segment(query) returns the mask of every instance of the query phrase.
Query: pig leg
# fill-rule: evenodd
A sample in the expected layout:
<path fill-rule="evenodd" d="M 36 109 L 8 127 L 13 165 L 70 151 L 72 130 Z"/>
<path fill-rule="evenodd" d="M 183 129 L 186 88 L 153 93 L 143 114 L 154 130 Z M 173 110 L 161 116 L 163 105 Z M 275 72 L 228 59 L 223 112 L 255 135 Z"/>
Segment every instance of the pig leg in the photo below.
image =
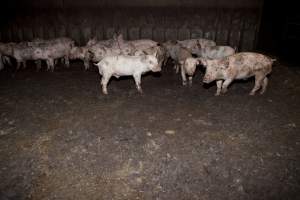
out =
<path fill-rule="evenodd" d="M 65 56 L 64 59 L 65 64 L 67 67 L 68 69 L 70 67 L 69 58 L 68 56 Z"/>
<path fill-rule="evenodd" d="M 47 68 L 46 70 L 49 71 L 50 69 L 50 64 L 49 60 L 46 60 Z"/>
<path fill-rule="evenodd" d="M 17 63 L 16 70 L 19 70 L 21 66 L 21 61 L 19 60 L 17 60 Z"/>
<path fill-rule="evenodd" d="M 185 71 L 182 65 L 181 68 L 181 74 L 182 80 L 182 84 L 184 87 L 187 83 Z"/>
<path fill-rule="evenodd" d="M 222 87 L 221 93 L 222 92 L 224 94 L 228 91 L 228 87 L 231 83 L 233 80 L 234 79 L 226 79 L 223 84 Z"/>
<path fill-rule="evenodd" d="M 266 90 L 268 83 L 268 79 L 266 76 L 263 80 L 262 84 L 262 88 L 260 92 L 260 94 L 263 94 Z"/>
<path fill-rule="evenodd" d="M 35 63 L 37 67 L 37 71 L 36 69 L 37 72 L 40 71 L 41 67 L 41 60 L 36 60 Z"/>
<path fill-rule="evenodd" d="M 176 74 L 179 73 L 179 65 L 177 64 L 175 64 L 175 68 Z"/>
<path fill-rule="evenodd" d="M 83 59 L 84 63 L 85 70 L 88 70 L 89 68 L 89 61 L 85 59 L 84 60 Z"/>
<path fill-rule="evenodd" d="M 167 62 L 168 62 L 168 58 L 165 58 L 163 61 L 163 66 L 166 66 Z"/>
<path fill-rule="evenodd" d="M 216 80 L 217 90 L 215 94 L 215 96 L 219 96 L 221 92 L 223 83 L 223 80 L 218 80 L 217 82 Z"/>
<path fill-rule="evenodd" d="M 26 65 L 26 61 L 22 61 L 23 68 L 24 70 L 27 66 Z"/>
<path fill-rule="evenodd" d="M 265 77 L 261 76 L 257 76 L 256 74 L 255 79 L 255 83 L 254 87 L 249 94 L 250 95 L 255 95 L 255 92 L 259 90 L 261 88 L 262 84 L 262 82 Z"/>
<path fill-rule="evenodd" d="M 193 76 L 190 76 L 188 77 L 189 81 L 189 85 L 192 86 L 192 82 Z"/>
<path fill-rule="evenodd" d="M 108 94 L 107 89 L 107 85 L 111 76 L 112 75 L 104 74 L 102 77 L 101 81 L 102 89 L 103 94 L 107 95 Z"/>
<path fill-rule="evenodd" d="M 49 59 L 48 64 L 49 64 L 47 68 L 49 70 L 50 69 L 52 73 L 54 70 L 54 60 L 53 59 Z"/>
<path fill-rule="evenodd" d="M 2 57 L 5 64 L 11 65 L 11 62 L 9 57 L 5 56 Z"/>
<path fill-rule="evenodd" d="M 137 89 L 140 93 L 143 93 L 141 86 L 141 74 L 135 74 L 133 75 Z"/>

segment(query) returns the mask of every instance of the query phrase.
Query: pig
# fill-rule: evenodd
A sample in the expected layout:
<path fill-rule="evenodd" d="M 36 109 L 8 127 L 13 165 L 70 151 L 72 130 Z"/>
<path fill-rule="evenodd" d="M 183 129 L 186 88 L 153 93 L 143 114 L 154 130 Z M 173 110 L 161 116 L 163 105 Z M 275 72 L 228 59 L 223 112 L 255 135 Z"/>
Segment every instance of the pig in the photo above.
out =
<path fill-rule="evenodd" d="M 107 48 L 101 45 L 96 44 L 89 47 L 88 51 L 90 60 L 93 62 L 98 62 L 102 60 L 108 53 L 107 52 Z"/>
<path fill-rule="evenodd" d="M 174 47 L 171 51 L 169 55 L 171 56 L 171 57 L 175 62 L 174 68 L 175 68 L 176 73 L 178 73 L 181 65 L 181 63 L 183 63 L 187 58 L 192 57 L 192 55 L 190 51 L 187 48 L 179 46 L 174 46 Z"/>
<path fill-rule="evenodd" d="M 66 64 L 69 65 L 69 54 L 74 44 L 74 42 L 66 38 L 59 38 L 59 39 L 51 41 L 38 43 L 29 43 L 16 45 L 13 49 L 13 57 L 16 59 L 17 63 L 17 71 L 20 67 L 21 63 L 23 63 L 23 67 L 27 66 L 26 65 L 26 60 L 35 60 L 37 64 L 37 70 L 41 69 L 41 65 L 40 60 L 45 60 L 47 64 L 47 70 L 55 71 L 54 70 L 54 61 L 57 59 L 64 57 L 65 61 Z"/>
<path fill-rule="evenodd" d="M 84 63 L 85 70 L 88 70 L 89 68 L 89 57 L 88 53 L 89 47 L 87 46 L 82 46 L 80 47 L 72 47 L 72 49 L 70 51 L 69 57 L 71 60 L 74 59 L 79 59 L 83 61 Z"/>
<path fill-rule="evenodd" d="M 43 44 L 46 43 L 73 43 L 75 42 L 71 39 L 67 37 L 61 37 L 57 38 L 48 39 L 36 38 L 34 39 L 30 42 L 39 44 L 41 43 Z"/>
<path fill-rule="evenodd" d="M 71 50 L 74 45 L 74 43 L 70 41 L 67 41 L 63 42 L 50 43 L 42 45 L 41 44 L 38 48 L 40 49 L 40 52 L 36 52 L 35 55 L 36 56 L 35 59 L 45 59 L 47 62 L 47 70 L 49 70 L 50 69 L 53 73 L 54 69 L 54 60 L 58 59 L 63 57 L 67 66 L 69 66 L 69 55 Z"/>
<path fill-rule="evenodd" d="M 51 61 L 48 60 L 50 59 L 48 55 L 47 56 L 43 55 L 45 54 L 41 47 L 25 46 L 20 45 L 16 45 L 13 49 L 13 56 L 16 60 L 17 64 L 16 70 L 17 69 L 18 71 L 21 66 L 22 63 L 24 69 L 26 66 L 26 61 L 29 60 L 33 60 L 37 61 L 42 60 L 46 60 L 49 69 L 50 68 L 51 62 Z M 37 62 L 36 61 L 38 70 L 41 68 L 40 62 Z"/>
<path fill-rule="evenodd" d="M 189 49 L 194 55 L 196 51 L 198 51 L 203 48 L 209 47 L 216 46 L 216 43 L 214 41 L 202 38 L 198 38 L 200 39 L 190 39 L 181 41 L 177 41 L 179 45 L 180 45 L 188 49 Z"/>
<path fill-rule="evenodd" d="M 158 44 L 158 43 L 152 40 L 148 39 L 142 39 L 138 40 L 133 40 L 128 42 L 131 44 L 137 49 L 143 50 L 146 49 L 157 46 Z"/>
<path fill-rule="evenodd" d="M 180 67 L 181 71 L 182 83 L 183 86 L 187 85 L 186 74 L 189 76 L 189 84 L 191 87 L 192 83 L 192 79 L 196 69 L 197 65 L 201 64 L 200 63 L 200 58 L 187 57 L 184 61 L 180 61 Z"/>
<path fill-rule="evenodd" d="M 8 56 L 12 56 L 13 47 L 17 44 L 16 43 L 12 43 L 12 42 L 10 43 L 0 43 L 0 52 L 4 57 L 4 55 Z"/>
<path fill-rule="evenodd" d="M 40 47 L 35 47 L 33 50 L 31 59 L 34 60 L 37 66 L 37 70 L 38 72 L 41 68 L 41 60 L 45 60 L 47 65 L 47 71 L 51 70 L 53 73 L 54 69 L 55 61 L 56 57 L 53 57 L 50 49 L 44 46 Z"/>
<path fill-rule="evenodd" d="M 91 46 L 88 51 L 90 55 L 90 59 L 94 62 L 98 62 L 106 56 L 127 55 L 133 55 L 136 50 L 131 44 L 126 44 L 121 47 L 122 48 L 116 47 L 107 47 L 100 45 L 96 44 L 96 45 Z"/>
<path fill-rule="evenodd" d="M 119 34 L 116 38 L 114 45 L 115 48 L 116 46 L 122 49 L 124 44 L 125 45 L 128 44 L 133 46 L 135 49 L 140 50 L 144 50 L 158 45 L 158 43 L 152 40 L 148 39 L 133 40 L 129 41 L 125 41 L 122 34 Z"/>
<path fill-rule="evenodd" d="M 107 89 L 107 85 L 111 76 L 115 76 L 117 79 L 121 76 L 133 76 L 138 91 L 142 94 L 141 81 L 141 75 L 145 73 L 150 71 L 157 72 L 161 71 L 161 68 L 159 67 L 156 55 L 131 56 L 125 55 L 120 55 L 116 56 L 108 56 L 104 57 L 101 61 L 96 64 L 99 70 L 100 75 L 102 75 L 101 83 L 102 89 L 103 94 L 108 94 Z"/>
<path fill-rule="evenodd" d="M 200 57 L 207 59 L 221 59 L 228 56 L 235 54 L 235 49 L 229 46 L 208 46 L 194 51 L 193 53 Z"/>
<path fill-rule="evenodd" d="M 155 46 L 151 47 L 142 51 L 143 50 L 136 50 L 134 53 L 135 56 L 148 55 L 156 55 L 156 57 L 158 61 L 160 67 L 161 67 L 166 64 L 166 58 L 167 60 L 166 53 L 167 53 L 165 49 L 161 46 Z"/>
<path fill-rule="evenodd" d="M 176 73 L 180 72 L 179 71 L 179 67 L 180 69 L 182 64 L 187 58 L 191 58 L 192 56 L 191 52 L 186 48 L 182 47 L 181 46 L 177 52 L 177 58 L 175 60 L 176 62 L 175 66 L 176 66 L 175 70 L 176 68 Z"/>
<path fill-rule="evenodd" d="M 173 59 L 177 58 L 176 57 L 176 52 L 179 46 L 178 42 L 174 40 L 170 40 L 168 41 L 163 43 L 162 46 L 166 49 L 167 53 L 167 56 L 172 58 Z"/>
<path fill-rule="evenodd" d="M 28 46 L 37 47 L 41 46 L 40 45 L 44 46 L 48 46 L 49 48 L 48 50 L 52 49 L 52 56 L 56 57 L 56 59 L 61 58 L 65 59 L 64 60 L 64 64 L 68 67 L 69 67 L 69 55 L 71 48 L 75 46 L 75 42 L 71 39 L 66 37 L 59 37 L 61 38 L 56 38 L 47 40 L 38 38 L 34 39 L 33 41 L 28 43 Z M 50 48 L 51 44 L 53 46 Z M 56 53 L 55 51 L 54 49 L 56 49 Z"/>
<path fill-rule="evenodd" d="M 177 41 L 173 40 L 168 40 L 170 41 L 167 41 L 161 44 L 162 46 L 166 51 L 166 59 L 165 64 L 170 58 L 174 61 L 172 58 L 177 57 L 174 54 L 174 50 L 172 49 L 178 45 Z M 172 53 L 172 57 L 171 55 Z M 175 66 L 174 67 L 175 69 Z"/>
<path fill-rule="evenodd" d="M 110 47 L 114 44 L 115 40 L 114 39 L 104 40 L 98 40 L 95 38 L 90 39 L 87 43 L 86 46 L 90 46 L 89 47 L 97 44 L 100 45 L 107 46 L 105 47 Z"/>
<path fill-rule="evenodd" d="M 2 61 L 4 65 L 5 64 L 11 65 L 11 61 L 10 59 L 13 55 L 13 48 L 18 44 L 16 43 L 11 42 L 9 43 L 0 43 L 0 53 L 2 56 L 0 57 L 1 60 L 1 57 L 2 57 Z"/>
<path fill-rule="evenodd" d="M 174 68 L 177 74 L 179 72 L 180 66 L 181 64 L 179 63 L 183 63 L 188 57 L 192 57 L 192 53 L 189 48 L 183 47 L 178 41 L 170 40 L 172 41 L 168 41 L 162 44 L 162 46 L 166 49 L 167 53 L 167 57 L 169 56 L 175 62 L 174 67 Z"/>
<path fill-rule="evenodd" d="M 206 71 L 203 80 L 204 83 L 209 83 L 216 80 L 217 87 L 217 91 L 214 95 L 218 96 L 222 93 L 226 93 L 228 87 L 233 80 L 238 79 L 245 79 L 254 76 L 255 78 L 255 84 L 249 95 L 255 95 L 256 91 L 261 89 L 260 94 L 263 94 L 266 90 L 268 82 L 267 76 L 272 70 L 272 65 L 275 60 L 268 57 L 262 54 L 250 52 L 242 52 L 227 57 L 222 59 L 216 59 L 212 60 L 206 59 L 201 59 L 201 63 L 206 67 Z"/>
<path fill-rule="evenodd" d="M 22 63 L 24 69 L 25 67 L 26 69 L 26 61 L 28 60 L 32 60 L 34 59 L 33 55 L 34 47 L 28 45 L 24 43 L 19 43 L 15 45 L 14 44 L 12 51 L 12 57 L 16 59 L 17 65 L 16 69 L 17 69 L 18 71 L 21 66 Z"/>
<path fill-rule="evenodd" d="M 86 46 L 90 47 L 97 44 L 97 45 L 101 46 L 110 47 L 116 46 L 116 45 L 118 41 L 118 36 L 120 36 L 116 33 L 114 33 L 112 39 L 104 40 L 98 40 L 94 37 L 90 39 L 89 40 L 86 45 Z"/>

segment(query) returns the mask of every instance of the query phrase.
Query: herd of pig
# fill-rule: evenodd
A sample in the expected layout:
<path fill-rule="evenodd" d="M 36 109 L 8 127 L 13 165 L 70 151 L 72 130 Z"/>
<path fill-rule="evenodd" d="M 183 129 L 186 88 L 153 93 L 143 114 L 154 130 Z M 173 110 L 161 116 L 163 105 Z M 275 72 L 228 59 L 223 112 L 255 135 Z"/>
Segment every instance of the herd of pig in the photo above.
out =
<path fill-rule="evenodd" d="M 186 85 L 188 76 L 188 84 L 192 85 L 192 78 L 198 65 L 202 65 L 206 70 L 203 80 L 204 83 L 209 83 L 216 80 L 217 89 L 216 96 L 227 92 L 227 88 L 234 79 L 244 79 L 255 76 L 255 87 L 251 90 L 250 95 L 254 95 L 259 89 L 261 94 L 265 92 L 268 82 L 267 76 L 272 70 L 272 65 L 275 60 L 261 54 L 252 52 L 244 52 L 236 53 L 235 49 L 229 46 L 217 46 L 214 41 L 206 39 L 192 39 L 181 41 L 169 41 L 160 44 L 150 39 L 130 40 L 131 41 L 124 40 L 122 34 L 115 34 L 112 39 L 99 41 L 95 39 L 90 39 L 85 46 L 75 46 L 75 42 L 72 39 L 64 37 L 49 40 L 37 39 L 29 42 L 13 43 L 0 43 L 0 70 L 4 68 L 4 65 L 12 65 L 12 57 L 16 62 L 16 68 L 18 71 L 22 64 L 25 69 L 27 60 L 32 60 L 36 62 L 37 70 L 41 70 L 41 61 L 46 60 L 47 70 L 54 71 L 54 67 L 58 60 L 63 61 L 66 66 L 69 67 L 69 60 L 78 59 L 82 60 L 86 71 L 89 67 L 91 62 L 97 66 L 102 77 L 101 82 L 103 94 L 107 94 L 107 85 L 111 77 L 129 76 L 133 76 L 138 91 L 142 93 L 141 82 L 141 75 L 150 71 L 157 72 L 161 71 L 162 66 L 166 65 L 169 58 L 173 61 L 176 73 L 181 72 L 182 84 Z"/>

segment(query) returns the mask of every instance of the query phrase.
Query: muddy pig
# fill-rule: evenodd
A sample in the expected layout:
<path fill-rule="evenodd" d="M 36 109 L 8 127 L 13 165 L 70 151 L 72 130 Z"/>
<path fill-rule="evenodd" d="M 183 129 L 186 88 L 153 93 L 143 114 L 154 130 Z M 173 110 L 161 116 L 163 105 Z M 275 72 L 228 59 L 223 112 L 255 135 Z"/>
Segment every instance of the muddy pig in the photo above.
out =
<path fill-rule="evenodd" d="M 249 94 L 253 96 L 257 90 L 261 89 L 260 94 L 263 94 L 266 90 L 268 82 L 267 76 L 272 70 L 272 65 L 275 60 L 268 57 L 262 54 L 249 52 L 241 52 L 243 53 L 238 53 L 219 60 L 215 60 L 201 59 L 202 64 L 206 67 L 206 71 L 203 80 L 204 83 L 209 83 L 216 80 L 217 88 L 216 96 L 220 95 L 221 92 L 226 93 L 228 87 L 233 80 L 238 79 L 245 79 L 254 76 L 255 78 L 255 83 L 254 87 Z"/>

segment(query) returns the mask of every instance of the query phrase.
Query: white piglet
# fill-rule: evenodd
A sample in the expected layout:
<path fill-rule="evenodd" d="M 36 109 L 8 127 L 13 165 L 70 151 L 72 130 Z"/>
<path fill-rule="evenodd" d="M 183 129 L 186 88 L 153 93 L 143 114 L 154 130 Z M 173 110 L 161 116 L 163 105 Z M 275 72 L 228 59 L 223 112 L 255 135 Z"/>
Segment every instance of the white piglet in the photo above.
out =
<path fill-rule="evenodd" d="M 108 94 L 107 89 L 107 85 L 112 75 L 118 78 L 121 76 L 133 76 L 138 91 L 142 94 L 141 81 L 141 75 L 147 72 L 151 71 L 156 72 L 161 71 L 161 67 L 159 65 L 156 55 L 131 56 L 126 55 L 119 55 L 115 56 L 110 56 L 104 57 L 101 61 L 96 64 L 98 66 L 99 72 L 102 76 L 101 83 L 102 87 L 102 91 L 104 94 Z"/>

